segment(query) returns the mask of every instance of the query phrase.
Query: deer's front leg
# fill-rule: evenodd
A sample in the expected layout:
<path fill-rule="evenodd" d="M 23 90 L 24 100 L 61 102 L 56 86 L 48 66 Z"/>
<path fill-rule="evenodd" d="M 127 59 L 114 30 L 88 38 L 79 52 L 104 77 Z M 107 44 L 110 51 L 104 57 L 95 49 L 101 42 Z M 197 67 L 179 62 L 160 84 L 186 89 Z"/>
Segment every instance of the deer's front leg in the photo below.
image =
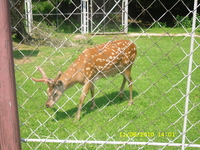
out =
<path fill-rule="evenodd" d="M 89 81 L 88 83 L 87 83 L 84 85 L 80 99 L 80 100 L 77 113 L 76 115 L 76 119 L 79 120 L 80 120 L 80 115 L 82 107 L 82 105 L 86 96 L 89 91 L 91 84 Z"/>

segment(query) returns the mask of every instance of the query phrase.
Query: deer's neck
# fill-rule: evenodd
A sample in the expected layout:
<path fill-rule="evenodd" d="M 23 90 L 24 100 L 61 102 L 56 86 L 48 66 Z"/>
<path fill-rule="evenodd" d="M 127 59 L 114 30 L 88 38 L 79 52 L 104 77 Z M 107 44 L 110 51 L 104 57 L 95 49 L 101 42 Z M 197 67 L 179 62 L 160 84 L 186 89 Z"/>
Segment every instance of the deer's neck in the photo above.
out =
<path fill-rule="evenodd" d="M 84 80 L 84 74 L 83 76 L 81 69 L 82 71 L 81 66 L 78 65 L 74 62 L 61 76 L 59 79 L 60 80 L 64 83 L 64 86 L 65 90 L 70 88 L 77 83 L 83 84 Z"/>

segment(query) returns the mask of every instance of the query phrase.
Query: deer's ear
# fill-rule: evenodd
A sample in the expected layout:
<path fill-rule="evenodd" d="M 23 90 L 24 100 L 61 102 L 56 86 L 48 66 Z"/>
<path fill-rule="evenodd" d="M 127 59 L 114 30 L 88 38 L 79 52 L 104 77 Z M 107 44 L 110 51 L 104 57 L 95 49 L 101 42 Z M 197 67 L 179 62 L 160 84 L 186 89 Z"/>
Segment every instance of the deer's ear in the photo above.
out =
<path fill-rule="evenodd" d="M 45 82 L 49 87 L 53 87 L 54 85 L 53 81 L 50 79 L 49 79 Z"/>
<path fill-rule="evenodd" d="M 58 87 L 59 86 L 60 86 L 64 85 L 63 81 L 59 80 L 57 82 Z"/>

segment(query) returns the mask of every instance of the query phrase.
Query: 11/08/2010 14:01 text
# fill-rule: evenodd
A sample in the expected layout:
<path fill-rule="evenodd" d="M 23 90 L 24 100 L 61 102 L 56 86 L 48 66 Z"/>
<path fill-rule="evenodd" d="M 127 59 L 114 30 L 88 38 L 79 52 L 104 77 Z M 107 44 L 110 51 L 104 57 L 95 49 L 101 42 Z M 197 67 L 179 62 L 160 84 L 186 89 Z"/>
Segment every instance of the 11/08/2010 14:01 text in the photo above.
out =
<path fill-rule="evenodd" d="M 156 132 L 158 133 L 152 132 L 119 132 L 121 138 L 122 137 L 156 137 L 154 136 L 161 137 L 175 137 L 175 133 L 173 132 Z"/>

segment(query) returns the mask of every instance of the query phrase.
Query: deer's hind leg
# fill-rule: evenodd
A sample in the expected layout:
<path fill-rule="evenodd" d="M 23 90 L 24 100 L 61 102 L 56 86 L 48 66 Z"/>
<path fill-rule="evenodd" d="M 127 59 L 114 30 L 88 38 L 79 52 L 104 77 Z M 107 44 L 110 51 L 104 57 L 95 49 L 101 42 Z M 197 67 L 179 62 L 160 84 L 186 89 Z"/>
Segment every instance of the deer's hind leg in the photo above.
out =
<path fill-rule="evenodd" d="M 120 100 L 122 100 L 124 91 L 124 89 L 126 81 L 126 78 L 123 74 L 123 80 L 120 90 Z"/>
<path fill-rule="evenodd" d="M 91 84 L 90 91 L 91 91 L 92 105 L 90 109 L 93 110 L 96 106 L 94 96 L 94 86 L 95 85 Z"/>
<path fill-rule="evenodd" d="M 126 70 L 125 70 L 123 74 L 124 74 L 124 78 L 128 81 L 128 84 L 130 92 L 130 99 L 128 105 L 132 105 L 133 102 L 132 97 L 132 84 L 131 71 L 131 66 Z M 123 83 L 125 82 L 124 80 Z M 122 83 L 122 85 L 123 85 L 123 84 Z"/>

